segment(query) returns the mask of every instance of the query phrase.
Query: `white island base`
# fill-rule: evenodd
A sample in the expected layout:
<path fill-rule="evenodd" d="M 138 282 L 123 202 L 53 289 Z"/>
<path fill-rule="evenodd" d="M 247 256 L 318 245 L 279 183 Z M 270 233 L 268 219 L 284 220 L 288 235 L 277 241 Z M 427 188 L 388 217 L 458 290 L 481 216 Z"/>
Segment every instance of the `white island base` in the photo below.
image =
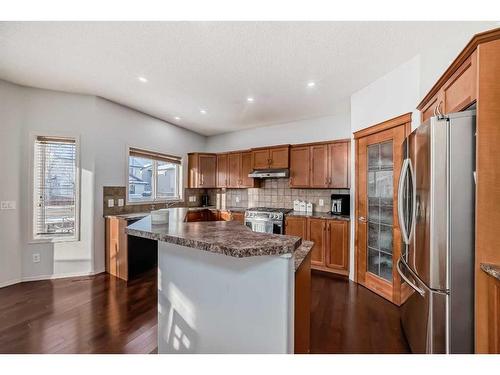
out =
<path fill-rule="evenodd" d="M 281 256 L 258 256 L 239 258 L 213 253 L 161 241 L 158 241 L 158 353 L 294 353 L 294 271 L 293 257 L 289 254 Z"/>

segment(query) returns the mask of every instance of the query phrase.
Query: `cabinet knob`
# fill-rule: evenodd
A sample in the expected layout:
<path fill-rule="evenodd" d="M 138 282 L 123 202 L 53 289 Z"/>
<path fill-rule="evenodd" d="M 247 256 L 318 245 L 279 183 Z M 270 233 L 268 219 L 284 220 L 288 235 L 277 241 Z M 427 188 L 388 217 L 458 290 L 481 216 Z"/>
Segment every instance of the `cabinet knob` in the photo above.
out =
<path fill-rule="evenodd" d="M 358 221 L 365 223 L 367 222 L 366 218 L 362 216 L 361 215 L 358 219 Z"/>

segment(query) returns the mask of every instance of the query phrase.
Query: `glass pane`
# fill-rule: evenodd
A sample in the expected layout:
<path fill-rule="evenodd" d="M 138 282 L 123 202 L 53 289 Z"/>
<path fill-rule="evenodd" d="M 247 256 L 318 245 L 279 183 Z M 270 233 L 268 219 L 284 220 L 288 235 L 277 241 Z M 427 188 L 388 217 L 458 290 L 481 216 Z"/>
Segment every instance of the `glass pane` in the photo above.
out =
<path fill-rule="evenodd" d="M 379 249 L 379 231 L 378 233 L 379 224 L 370 222 L 368 224 L 368 246 L 377 249 Z"/>
<path fill-rule="evenodd" d="M 376 145 L 372 145 L 368 146 L 368 166 L 369 170 L 376 169 L 378 169 L 379 165 L 380 153 L 380 149 L 379 144 L 374 144 Z"/>
<path fill-rule="evenodd" d="M 392 281 L 393 224 L 393 186 L 394 182 L 393 167 L 393 143 L 391 141 L 368 146 L 368 169 L 367 173 L 368 209 L 368 226 L 367 271 L 387 280 Z"/>
<path fill-rule="evenodd" d="M 378 275 L 379 273 L 379 262 L 380 264 L 379 256 L 379 252 L 375 250 L 369 248 L 368 251 L 368 256 L 367 267 L 368 271 L 374 274 Z"/>
<path fill-rule="evenodd" d="M 392 225 L 393 221 L 393 206 L 391 205 L 381 205 L 380 208 L 380 221 L 383 225 L 384 224 Z"/>
<path fill-rule="evenodd" d="M 380 253 L 380 276 L 385 279 L 389 281 L 392 281 L 392 256 L 384 253 Z"/>
<path fill-rule="evenodd" d="M 384 225 L 380 224 L 379 241 L 379 249 L 387 253 L 392 254 L 392 226 Z"/>
<path fill-rule="evenodd" d="M 144 200 L 148 201 L 152 200 L 152 175 L 153 161 L 154 160 L 140 157 L 130 156 L 129 159 L 129 200 Z"/>
<path fill-rule="evenodd" d="M 178 194 L 177 187 L 177 166 L 178 165 L 161 161 L 157 161 L 157 198 L 177 198 Z"/>
<path fill-rule="evenodd" d="M 393 167 L 393 152 L 392 141 L 390 142 L 382 143 L 380 146 L 380 166 L 383 168 L 388 168 L 392 169 Z"/>

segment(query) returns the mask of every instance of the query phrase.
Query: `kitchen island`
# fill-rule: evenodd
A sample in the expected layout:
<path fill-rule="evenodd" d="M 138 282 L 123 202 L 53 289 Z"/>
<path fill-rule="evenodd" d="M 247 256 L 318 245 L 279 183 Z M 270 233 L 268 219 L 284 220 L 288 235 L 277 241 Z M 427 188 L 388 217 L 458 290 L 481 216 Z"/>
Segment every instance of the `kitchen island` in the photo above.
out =
<path fill-rule="evenodd" d="M 295 314 L 296 269 L 302 281 L 299 289 L 308 295 L 299 297 L 310 303 L 310 273 L 309 269 L 311 242 L 303 243 L 300 237 L 267 234 L 253 232 L 239 223 L 232 221 L 184 222 L 189 209 L 183 208 L 170 209 L 169 224 L 152 225 L 150 215 L 126 227 L 127 234 L 158 241 L 158 353 L 294 353 L 294 347 L 300 346 L 300 351 L 307 351 L 308 344 L 294 342 L 297 338 L 294 327 L 309 330 L 308 314 L 300 311 L 300 320 Z M 301 332 L 299 341 L 308 340 L 308 333 Z"/>

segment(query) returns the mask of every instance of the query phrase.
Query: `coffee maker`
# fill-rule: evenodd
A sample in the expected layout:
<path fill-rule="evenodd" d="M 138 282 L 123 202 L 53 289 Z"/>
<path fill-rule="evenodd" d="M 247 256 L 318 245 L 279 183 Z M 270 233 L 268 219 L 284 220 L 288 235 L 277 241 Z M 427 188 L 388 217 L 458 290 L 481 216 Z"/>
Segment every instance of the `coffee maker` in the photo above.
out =
<path fill-rule="evenodd" d="M 334 215 L 350 215 L 350 195 L 348 194 L 332 194 L 331 197 L 331 214 Z"/>

